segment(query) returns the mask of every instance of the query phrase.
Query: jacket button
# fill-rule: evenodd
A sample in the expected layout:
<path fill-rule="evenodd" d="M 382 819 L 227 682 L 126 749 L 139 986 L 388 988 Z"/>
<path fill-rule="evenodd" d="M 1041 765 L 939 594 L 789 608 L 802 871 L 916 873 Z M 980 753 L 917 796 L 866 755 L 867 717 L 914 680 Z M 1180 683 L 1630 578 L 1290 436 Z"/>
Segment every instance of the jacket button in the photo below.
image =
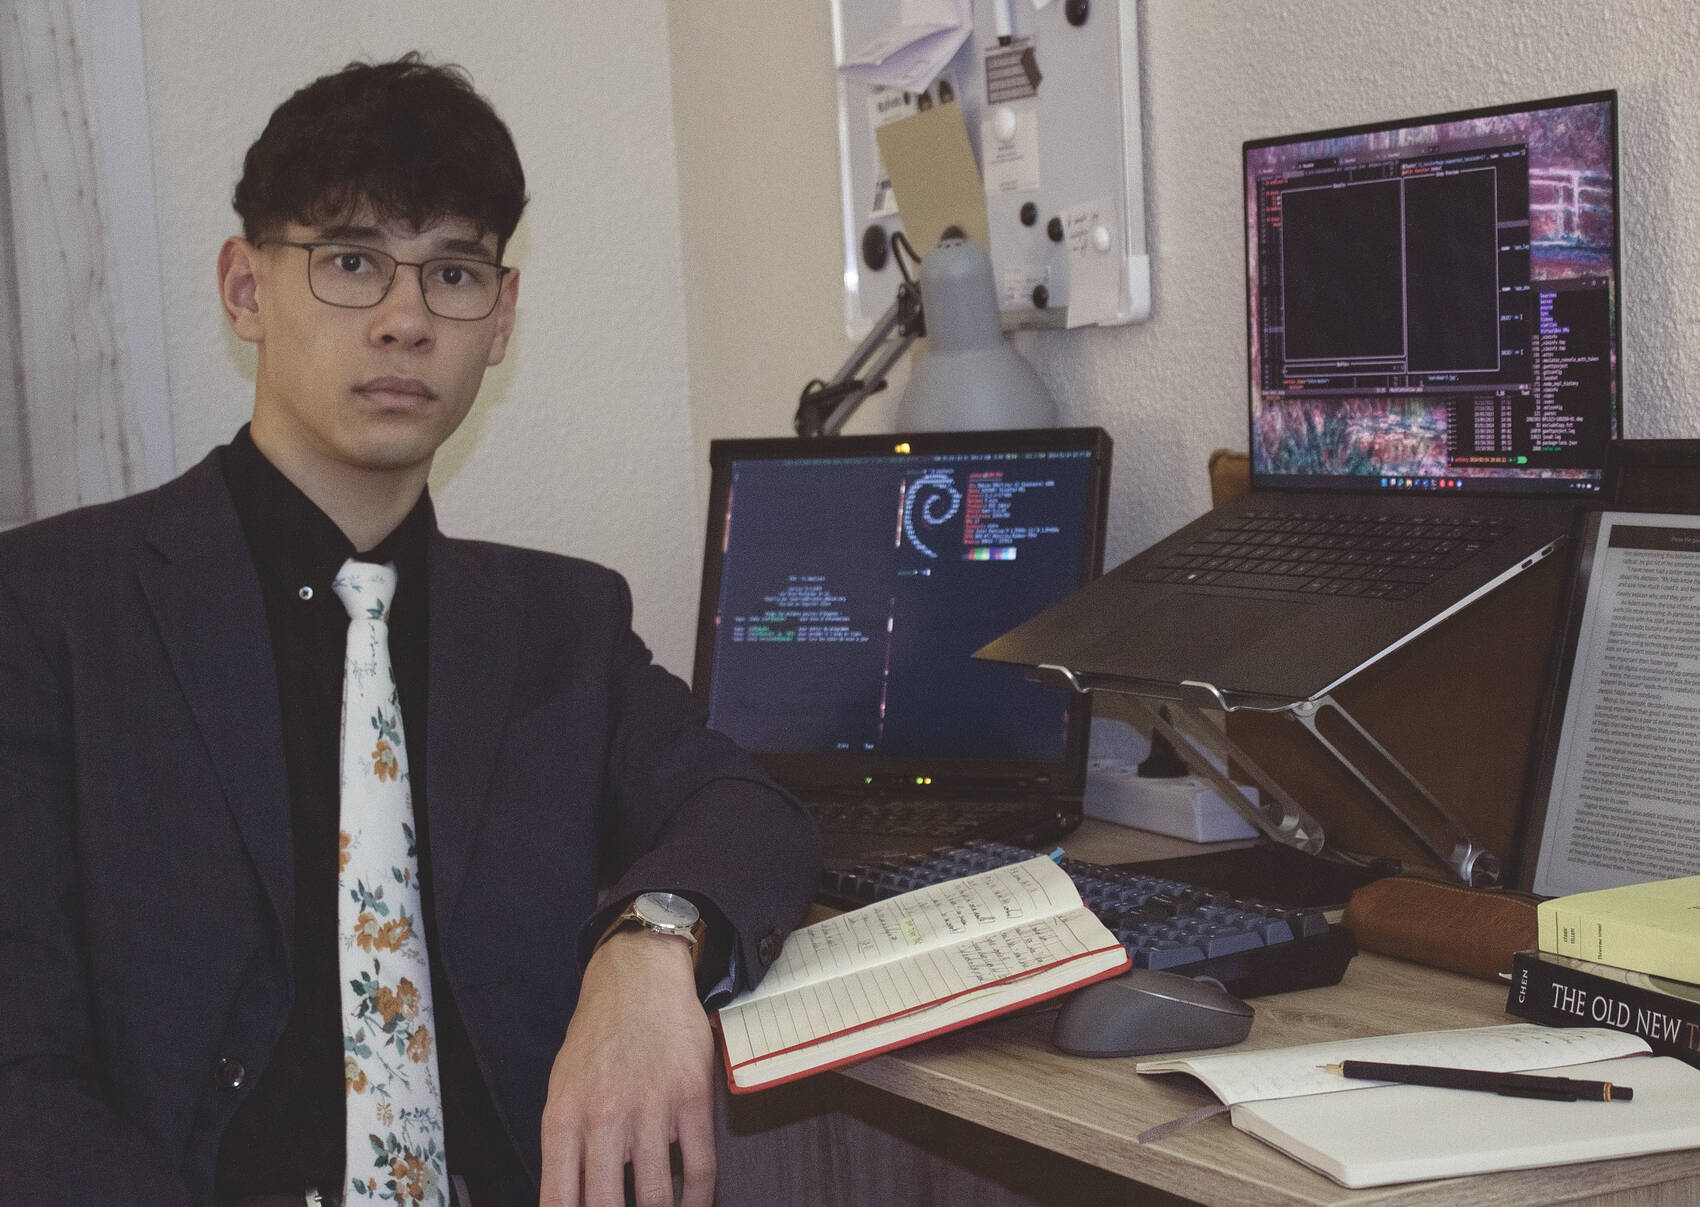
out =
<path fill-rule="evenodd" d="M 764 968 L 771 965 L 779 958 L 783 945 L 783 939 L 779 931 L 775 930 L 769 932 L 758 941 L 757 954 Z"/>
<path fill-rule="evenodd" d="M 226 1056 L 218 1061 L 215 1072 L 215 1080 L 220 1087 L 234 1090 L 239 1089 L 246 1083 L 246 1068 L 240 1061 Z"/>

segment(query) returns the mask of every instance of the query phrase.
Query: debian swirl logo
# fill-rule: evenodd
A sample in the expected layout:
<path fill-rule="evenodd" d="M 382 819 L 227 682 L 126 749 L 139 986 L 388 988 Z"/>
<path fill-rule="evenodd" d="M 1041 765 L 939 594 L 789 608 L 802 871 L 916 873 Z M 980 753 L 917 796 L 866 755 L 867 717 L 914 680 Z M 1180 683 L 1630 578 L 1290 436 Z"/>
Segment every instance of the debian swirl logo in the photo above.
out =
<path fill-rule="evenodd" d="M 921 539 L 916 527 L 916 516 L 918 511 L 922 523 L 930 528 L 936 528 L 954 517 L 962 505 L 962 493 L 953 482 L 950 470 L 929 470 L 913 481 L 906 492 L 903 508 L 903 532 L 912 546 L 926 557 L 937 559 L 939 555 Z"/>

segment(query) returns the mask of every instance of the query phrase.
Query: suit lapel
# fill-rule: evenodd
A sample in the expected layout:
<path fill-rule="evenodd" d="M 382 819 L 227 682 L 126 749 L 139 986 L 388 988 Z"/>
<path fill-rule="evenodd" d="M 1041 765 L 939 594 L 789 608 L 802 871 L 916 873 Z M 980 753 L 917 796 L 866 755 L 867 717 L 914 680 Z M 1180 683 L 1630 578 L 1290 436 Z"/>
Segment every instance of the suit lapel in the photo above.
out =
<path fill-rule="evenodd" d="M 215 454 L 161 489 L 147 536 L 161 560 L 142 566 L 141 584 L 175 675 L 191 709 L 237 825 L 275 911 L 288 952 L 293 944 L 294 895 L 291 820 L 276 678 L 261 588 Z"/>
<path fill-rule="evenodd" d="M 518 655 L 518 609 L 505 583 L 493 580 L 471 543 L 447 539 L 433 531 L 428 556 L 429 589 L 427 839 L 430 845 L 436 911 L 440 931 L 452 916 L 462 888 L 484 810 L 510 706 Z"/>

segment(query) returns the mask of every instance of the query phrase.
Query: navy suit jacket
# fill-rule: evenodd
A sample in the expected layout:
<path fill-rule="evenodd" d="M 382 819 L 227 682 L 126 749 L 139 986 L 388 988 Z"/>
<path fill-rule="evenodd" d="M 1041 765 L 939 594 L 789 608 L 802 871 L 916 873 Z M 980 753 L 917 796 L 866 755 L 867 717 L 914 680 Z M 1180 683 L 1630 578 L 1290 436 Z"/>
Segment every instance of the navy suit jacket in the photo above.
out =
<path fill-rule="evenodd" d="M 0 1198 L 6 1202 L 173 1203 L 209 1200 L 220 1134 L 266 1063 L 291 1007 L 294 898 L 290 809 L 275 673 L 259 581 L 214 457 L 160 489 L 0 534 Z M 616 573 L 580 560 L 432 534 L 429 545 L 428 838 L 435 881 L 434 935 L 490 1093 L 528 1169 L 537 1177 L 547 1076 L 574 1006 L 600 886 L 619 898 L 656 886 L 710 899 L 734 928 L 744 983 L 760 976 L 805 908 L 819 877 L 816 838 L 805 813 L 724 737 L 707 730 L 684 685 L 655 665 L 630 628 L 630 593 Z"/>

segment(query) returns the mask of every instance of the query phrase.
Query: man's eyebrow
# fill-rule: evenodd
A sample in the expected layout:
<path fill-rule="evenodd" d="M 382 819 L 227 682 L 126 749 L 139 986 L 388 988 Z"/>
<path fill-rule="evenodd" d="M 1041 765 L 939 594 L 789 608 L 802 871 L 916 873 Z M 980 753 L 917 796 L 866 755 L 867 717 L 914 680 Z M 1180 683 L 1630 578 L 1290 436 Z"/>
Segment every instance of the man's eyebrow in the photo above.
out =
<path fill-rule="evenodd" d="M 317 240 L 335 242 L 358 242 L 373 243 L 381 240 L 383 233 L 378 227 L 345 224 L 318 228 L 316 232 Z"/>
<path fill-rule="evenodd" d="M 482 240 L 461 238 L 453 238 L 442 241 L 438 246 L 438 251 L 447 252 L 494 260 L 494 254 Z"/>

